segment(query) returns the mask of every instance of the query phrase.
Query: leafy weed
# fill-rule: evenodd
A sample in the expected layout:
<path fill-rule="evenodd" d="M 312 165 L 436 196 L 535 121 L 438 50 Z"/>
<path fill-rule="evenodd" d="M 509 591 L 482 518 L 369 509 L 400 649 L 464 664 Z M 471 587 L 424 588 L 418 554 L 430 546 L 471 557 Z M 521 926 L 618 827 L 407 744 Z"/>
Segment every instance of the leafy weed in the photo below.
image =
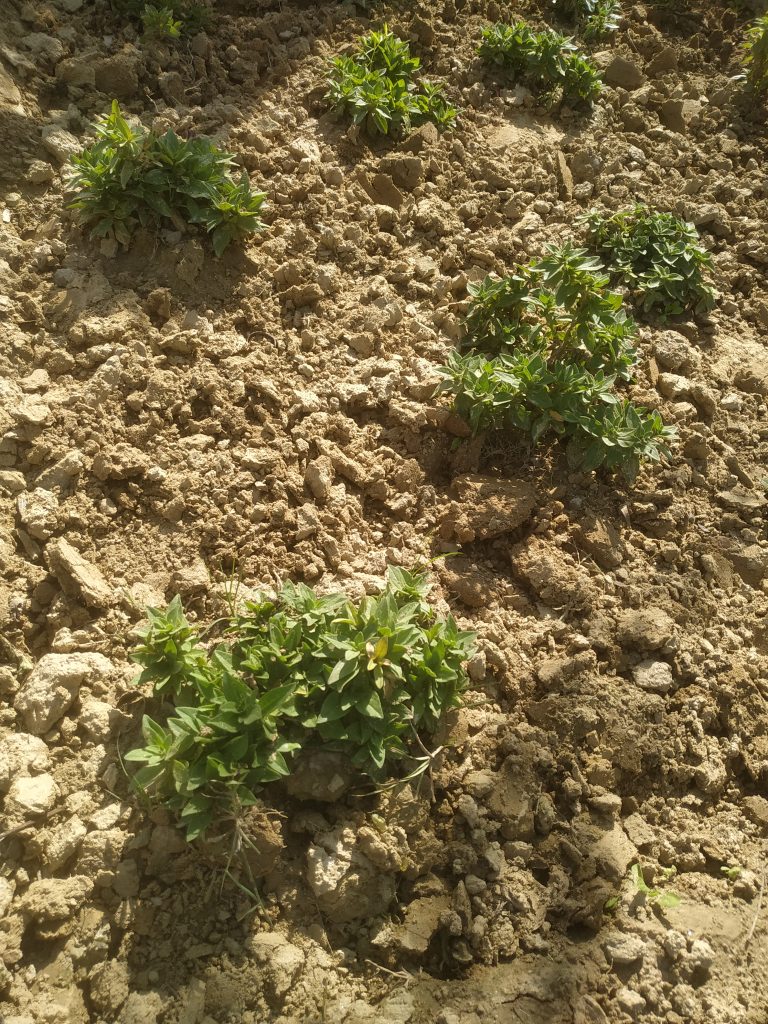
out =
<path fill-rule="evenodd" d="M 178 815 L 190 841 L 205 832 L 214 821 L 231 820 L 256 801 L 256 790 L 289 774 L 295 753 L 320 746 L 343 753 L 358 770 L 376 781 L 384 779 L 393 762 L 409 758 L 419 763 L 425 760 L 412 750 L 425 751 L 418 737 L 433 734 L 447 709 L 457 706 L 467 682 L 463 664 L 472 651 L 473 634 L 460 631 L 452 618 L 440 619 L 426 599 L 430 585 L 425 577 L 392 566 L 383 594 L 354 602 L 341 593 L 320 596 L 306 586 L 287 583 L 274 598 L 264 594 L 227 618 L 222 640 L 207 651 L 185 617 L 178 597 L 164 610 L 149 610 L 149 623 L 133 656 L 142 668 L 138 682 L 151 682 L 154 694 L 171 703 L 160 722 L 146 715 L 143 722 L 144 745 L 126 754 L 126 760 L 143 765 L 133 777 L 138 788 L 158 798 Z"/>
<path fill-rule="evenodd" d="M 440 86 L 418 78 L 420 59 L 410 54 L 409 44 L 397 38 L 385 24 L 380 32 L 373 31 L 361 39 L 355 55 L 335 58 L 332 62 L 326 98 L 335 112 L 350 116 L 354 124 L 361 125 L 369 134 L 404 135 L 413 127 L 429 121 L 442 130 L 451 129 L 456 118 L 456 110 L 448 101 Z"/>
<path fill-rule="evenodd" d="M 567 244 L 561 248 L 549 247 L 547 255 L 500 280 L 489 277 L 470 288 L 471 301 L 466 319 L 468 352 L 454 352 L 440 372 L 442 379 L 437 391 L 451 393 L 455 408 L 475 432 L 513 428 L 526 432 L 534 444 L 549 433 L 567 439 L 570 461 L 585 470 L 620 469 L 629 480 L 636 476 L 641 460 L 668 458 L 673 429 L 665 427 L 657 411 L 649 412 L 617 396 L 615 382 L 629 380 L 636 356 L 631 346 L 636 327 L 622 309 L 621 296 L 607 290 L 608 281 L 600 263 L 583 250 Z"/>
<path fill-rule="evenodd" d="M 613 281 L 626 287 L 637 306 L 645 313 L 657 310 L 664 318 L 692 311 L 698 314 L 705 313 L 715 305 L 714 289 L 704 280 L 704 273 L 711 267 L 711 255 L 701 246 L 696 228 L 671 214 L 638 205 L 632 209 L 614 214 L 591 213 L 582 218 L 588 228 L 590 244 L 605 261 Z"/>
<path fill-rule="evenodd" d="M 534 88 L 552 91 L 560 87 L 562 101 L 594 101 L 600 93 L 602 84 L 598 69 L 582 54 L 578 53 L 572 39 L 550 30 L 535 33 L 523 20 L 511 25 L 498 23 L 483 29 L 479 53 L 486 62 L 502 69 L 514 79 L 522 79 Z"/>
<path fill-rule="evenodd" d="M 253 191 L 246 172 L 236 181 L 229 175 L 234 156 L 220 150 L 206 137 L 182 140 L 171 129 L 160 136 L 141 127 L 132 128 L 122 115 L 117 101 L 113 101 L 111 113 L 96 124 L 96 142 L 72 158 L 74 169 L 68 185 L 76 195 L 70 205 L 85 223 L 92 225 L 92 234 L 98 237 L 114 237 L 119 243 L 128 244 L 137 226 L 158 228 L 168 222 L 181 231 L 188 224 L 200 224 L 211 236 L 215 252 L 220 256 L 232 240 L 241 240 L 262 229 L 261 212 L 266 194 Z"/>

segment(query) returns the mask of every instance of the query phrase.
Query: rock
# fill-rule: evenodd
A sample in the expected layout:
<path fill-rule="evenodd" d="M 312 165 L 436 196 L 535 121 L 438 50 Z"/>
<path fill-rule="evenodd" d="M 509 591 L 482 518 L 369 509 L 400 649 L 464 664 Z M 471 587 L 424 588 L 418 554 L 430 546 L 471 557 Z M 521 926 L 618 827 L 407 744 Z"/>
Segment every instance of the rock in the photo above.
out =
<path fill-rule="evenodd" d="M 56 872 L 65 866 L 78 851 L 81 843 L 87 833 L 87 829 L 79 817 L 75 816 L 46 831 L 42 835 L 42 842 L 37 845 L 42 845 L 42 856 L 48 872 Z"/>
<path fill-rule="evenodd" d="M 331 459 L 324 455 L 308 463 L 305 472 L 304 482 L 314 496 L 321 501 L 327 501 L 330 496 L 334 478 L 334 470 Z"/>
<path fill-rule="evenodd" d="M 631 91 L 639 88 L 646 82 L 646 77 L 637 65 L 620 55 L 616 55 L 607 67 L 604 74 L 604 78 L 607 83 Z"/>
<path fill-rule="evenodd" d="M 674 632 L 674 623 L 670 616 L 662 608 L 649 607 L 641 610 L 627 609 L 620 615 L 618 626 L 618 638 L 623 646 L 652 651 L 660 649 L 669 644 Z"/>
<path fill-rule="evenodd" d="M 193 564 L 176 569 L 172 574 L 170 581 L 170 590 L 185 599 L 207 593 L 210 587 L 210 574 L 204 561 L 198 558 Z"/>
<path fill-rule="evenodd" d="M 658 52 L 649 62 L 646 69 L 649 78 L 654 78 L 659 77 L 667 72 L 677 70 L 678 66 L 678 57 L 677 50 L 671 46 L 667 46 Z"/>
<path fill-rule="evenodd" d="M 49 752 L 45 743 L 38 737 L 19 732 L 6 734 L 0 741 L 0 792 L 6 792 L 15 778 L 48 771 L 50 760 Z"/>
<path fill-rule="evenodd" d="M 139 891 L 139 876 L 138 867 L 136 861 L 130 858 L 122 861 L 117 865 L 112 883 L 112 889 L 119 896 L 124 899 L 129 899 L 137 896 Z"/>
<path fill-rule="evenodd" d="M 711 945 L 705 939 L 694 939 L 687 955 L 684 959 L 690 969 L 695 973 L 707 975 L 715 961 L 716 955 Z"/>
<path fill-rule="evenodd" d="M 572 610 L 585 610 L 591 607 L 597 598 L 595 586 L 587 572 L 566 559 L 562 550 L 556 547 L 550 542 L 534 535 L 510 550 L 510 559 L 513 572 L 531 587 L 541 601 L 551 607 L 566 607 Z"/>
<path fill-rule="evenodd" d="M 536 505 L 536 491 L 532 485 L 523 480 L 509 480 L 476 474 L 467 474 L 454 479 L 451 489 L 455 499 L 444 516 L 439 528 L 441 536 L 446 540 L 455 539 L 460 543 L 491 539 L 515 530 L 529 519 Z"/>
<path fill-rule="evenodd" d="M 70 157 L 80 151 L 81 145 L 77 138 L 69 131 L 56 124 L 44 126 L 42 130 L 42 143 L 44 148 L 57 160 L 60 165 L 68 161 Z"/>
<path fill-rule="evenodd" d="M 0 921 L 5 917 L 11 905 L 15 890 L 14 884 L 7 878 L 0 876 Z"/>
<path fill-rule="evenodd" d="M 282 1001 L 293 985 L 305 961 L 304 953 L 279 932 L 272 931 L 253 935 L 248 941 L 247 947 L 254 960 L 262 969 L 266 986 L 267 997 L 272 1004 Z"/>
<path fill-rule="evenodd" d="M 52 776 L 47 773 L 35 776 L 21 777 L 13 781 L 6 795 L 4 808 L 7 819 L 20 823 L 43 814 L 50 810 L 54 806 L 58 793 L 58 788 Z"/>
<path fill-rule="evenodd" d="M 717 499 L 724 506 L 740 514 L 750 517 L 762 511 L 766 504 L 766 499 L 763 495 L 745 492 L 741 490 L 734 489 L 717 493 Z"/>
<path fill-rule="evenodd" d="M 25 113 L 22 103 L 21 93 L 13 80 L 6 70 L 0 64 L 0 109 L 6 109 L 21 115 Z"/>
<path fill-rule="evenodd" d="M 399 955 L 420 957 L 427 953 L 431 942 L 440 925 L 441 916 L 450 909 L 450 899 L 443 895 L 420 897 L 407 905 L 402 923 L 385 925 L 372 940 L 375 945 L 386 948 L 394 947 Z"/>
<path fill-rule="evenodd" d="M 294 798 L 306 800 L 316 800 L 324 802 L 335 802 L 346 793 L 352 782 L 352 769 L 350 763 L 342 754 L 331 751 L 318 750 L 308 752 L 300 757 L 294 766 L 291 773 L 284 781 L 285 790 Z"/>
<path fill-rule="evenodd" d="M 20 521 L 31 538 L 44 541 L 48 540 L 58 526 L 59 502 L 54 494 L 41 488 L 37 488 L 33 491 L 20 494 L 17 499 L 17 507 Z"/>
<path fill-rule="evenodd" d="M 602 948 L 611 966 L 622 966 L 632 964 L 642 960 L 645 953 L 645 943 L 640 936 L 616 932 L 606 937 L 602 943 Z"/>
<path fill-rule="evenodd" d="M 156 992 L 134 992 L 129 994 L 117 1019 L 117 1024 L 157 1024 L 164 1011 L 164 999 Z"/>
<path fill-rule="evenodd" d="M 96 64 L 95 71 L 95 78 L 96 88 L 110 97 L 126 100 L 135 96 L 139 90 L 139 79 L 138 75 L 139 55 L 131 49 L 127 48 L 122 52 L 103 59 Z"/>
<path fill-rule="evenodd" d="M 58 63 L 56 67 L 56 78 L 68 86 L 83 87 L 95 87 L 95 77 L 94 58 L 96 50 L 89 53 L 79 54 L 74 57 L 66 58 Z"/>
<path fill-rule="evenodd" d="M 307 856 L 307 879 L 321 910 L 331 922 L 341 924 L 386 913 L 396 891 L 394 875 L 377 868 L 359 851 L 356 830 L 341 826 L 318 837 L 317 844 L 310 847 Z"/>
<path fill-rule="evenodd" d="M 93 890 L 93 879 L 83 875 L 75 875 L 67 878 L 57 878 L 41 879 L 33 882 L 19 901 L 21 914 L 42 922 L 54 921 L 72 917 L 77 910 L 81 907 Z"/>
<path fill-rule="evenodd" d="M 139 449 L 126 443 L 120 442 L 108 450 L 99 452 L 93 460 L 92 470 L 97 479 L 103 481 L 111 479 L 122 480 L 145 476 L 150 466 L 150 461 L 147 455 Z"/>
<path fill-rule="evenodd" d="M 763 830 L 764 834 L 768 834 L 768 799 L 761 796 L 746 796 L 743 801 L 744 812 L 747 818 Z"/>
<path fill-rule="evenodd" d="M 600 567 L 607 570 L 617 568 L 624 561 L 624 546 L 619 533 L 615 526 L 607 520 L 591 515 L 584 518 L 582 522 L 574 524 L 573 533 L 576 543 L 590 554 Z"/>
<path fill-rule="evenodd" d="M 85 729 L 91 739 L 98 743 L 105 741 L 112 735 L 112 722 L 115 716 L 115 710 L 110 704 L 92 697 L 87 697 L 82 703 L 77 718 L 79 725 Z"/>
<path fill-rule="evenodd" d="M 64 537 L 47 544 L 46 553 L 50 567 L 65 592 L 73 596 L 82 598 L 87 605 L 97 608 L 107 607 L 112 601 L 113 596 L 112 591 L 99 569 L 87 560 Z"/>
<path fill-rule="evenodd" d="M 128 965 L 126 961 L 115 959 L 99 963 L 93 968 L 88 976 L 90 1002 L 98 1013 L 105 1017 L 116 1013 L 125 1002 L 128 997 L 130 989 L 130 981 Z"/>
<path fill-rule="evenodd" d="M 29 732 L 35 735 L 41 735 L 49 731 L 68 710 L 78 693 L 82 683 L 93 678 L 106 677 L 113 667 L 107 658 L 97 653 L 80 653 L 60 654 L 52 653 L 43 656 L 23 683 L 13 706 L 21 715 Z"/>
<path fill-rule="evenodd" d="M 658 363 L 667 370 L 676 373 L 687 374 L 697 367 L 700 361 L 699 353 L 683 335 L 671 330 L 667 330 L 660 333 L 654 344 L 654 353 Z"/>
<path fill-rule="evenodd" d="M 626 988 L 620 988 L 616 994 L 616 1000 L 620 1008 L 626 1013 L 633 1017 L 637 1016 L 646 1010 L 647 1003 L 641 994 L 630 989 Z"/>
<path fill-rule="evenodd" d="M 534 834 L 534 812 L 537 807 L 543 808 L 546 802 L 545 794 L 541 794 L 541 783 L 531 766 L 533 759 L 523 755 L 512 754 L 506 758 L 497 774 L 494 786 L 485 800 L 486 805 L 502 825 L 502 834 L 505 840 L 530 840 Z"/>
<path fill-rule="evenodd" d="M 636 665 L 632 671 L 635 683 L 643 689 L 662 694 L 668 692 L 673 688 L 674 682 L 671 668 L 666 662 L 650 660 L 646 660 Z"/>

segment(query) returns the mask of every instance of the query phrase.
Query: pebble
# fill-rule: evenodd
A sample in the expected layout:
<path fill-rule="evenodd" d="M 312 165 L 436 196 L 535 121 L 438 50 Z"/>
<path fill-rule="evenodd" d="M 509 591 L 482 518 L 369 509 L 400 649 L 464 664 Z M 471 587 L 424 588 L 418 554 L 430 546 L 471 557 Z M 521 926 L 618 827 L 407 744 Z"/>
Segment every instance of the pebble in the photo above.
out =
<path fill-rule="evenodd" d="M 603 940 L 602 948 L 609 962 L 614 966 L 621 966 L 635 963 L 643 959 L 645 952 L 645 943 L 638 935 L 619 933 L 614 933 Z"/>

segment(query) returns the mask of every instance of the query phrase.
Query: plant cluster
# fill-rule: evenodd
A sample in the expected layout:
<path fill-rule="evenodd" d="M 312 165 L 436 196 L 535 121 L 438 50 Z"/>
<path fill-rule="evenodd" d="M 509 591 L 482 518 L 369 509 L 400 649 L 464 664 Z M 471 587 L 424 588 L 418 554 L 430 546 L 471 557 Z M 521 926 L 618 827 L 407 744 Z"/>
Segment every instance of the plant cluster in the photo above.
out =
<path fill-rule="evenodd" d="M 712 308 L 715 301 L 714 291 L 704 278 L 704 272 L 711 267 L 711 255 L 701 244 L 695 227 L 671 214 L 638 205 L 632 209 L 608 215 L 593 211 L 584 218 L 588 228 L 590 244 L 605 261 L 613 281 L 626 287 L 642 312 L 658 311 L 664 316 L 672 316 L 691 311 L 701 314 Z"/>
<path fill-rule="evenodd" d="M 208 651 L 185 617 L 178 597 L 164 610 L 148 610 L 149 624 L 133 657 L 143 669 L 138 682 L 152 682 L 153 692 L 171 702 L 163 725 L 145 715 L 143 726 L 145 745 L 128 753 L 127 760 L 143 764 L 134 777 L 139 787 L 163 799 L 180 817 L 190 840 L 202 834 L 215 819 L 253 804 L 257 788 L 289 774 L 295 753 L 320 746 L 345 754 L 356 768 L 373 779 L 381 779 L 392 761 L 408 757 L 412 743 L 434 732 L 444 712 L 458 705 L 466 680 L 462 662 L 471 654 L 473 635 L 459 630 L 453 618 L 441 619 L 426 600 L 430 585 L 424 575 L 392 567 L 383 593 L 357 603 L 340 593 L 321 596 L 303 585 L 286 584 L 275 597 L 261 595 L 227 620 L 222 640 Z"/>
<path fill-rule="evenodd" d="M 614 383 L 628 380 L 637 356 L 631 346 L 636 325 L 624 314 L 620 295 L 607 291 L 608 281 L 599 262 L 569 243 L 561 248 L 549 247 L 547 255 L 500 280 L 489 277 L 469 289 L 472 299 L 466 320 L 468 353 L 453 352 L 447 366 L 441 369 L 442 380 L 437 391 L 452 393 L 456 410 L 475 431 L 513 427 L 526 432 L 534 443 L 550 432 L 567 440 L 571 461 L 586 471 L 602 467 L 621 470 L 629 480 L 635 477 L 642 459 L 656 460 L 669 455 L 668 442 L 673 435 L 655 411 L 649 412 L 617 396 Z"/>
<path fill-rule="evenodd" d="M 758 17 L 747 30 L 742 48 L 744 53 L 743 63 L 745 70 L 745 78 L 750 88 L 757 94 L 763 96 L 768 94 L 768 12 Z"/>
<path fill-rule="evenodd" d="M 204 3 L 197 0 L 159 0 L 155 3 L 148 3 L 144 0 L 112 0 L 113 6 L 123 15 L 134 18 L 141 22 L 145 36 L 155 39 L 178 39 L 182 34 L 193 35 L 205 28 L 210 19 L 210 8 Z"/>
<path fill-rule="evenodd" d="M 598 70 L 585 56 L 577 51 L 572 39 L 550 30 L 535 33 L 523 20 L 511 25 L 498 23 L 483 29 L 479 52 L 482 58 L 492 65 L 502 68 L 515 79 L 523 79 L 533 87 L 551 91 L 561 87 L 563 101 L 594 101 L 601 91 L 602 83 Z"/>
<path fill-rule="evenodd" d="M 555 9 L 558 14 L 576 21 L 580 28 L 585 41 L 590 42 L 602 39 L 610 33 L 618 30 L 621 12 L 618 0 L 554 0 Z"/>
<path fill-rule="evenodd" d="M 77 194 L 70 204 L 97 237 L 112 237 L 127 245 L 138 226 L 158 227 L 167 222 L 182 231 L 187 223 L 201 225 L 211 236 L 216 255 L 221 255 L 231 241 L 245 238 L 263 227 L 260 215 L 266 195 L 252 190 L 247 174 L 243 172 L 239 180 L 234 180 L 229 173 L 235 157 L 218 149 L 210 139 L 203 137 L 183 141 L 171 129 L 160 135 L 140 127 L 132 128 L 122 115 L 117 101 L 113 101 L 110 114 L 95 125 L 97 141 L 72 158 L 74 169 L 68 185 Z"/>
<path fill-rule="evenodd" d="M 420 59 L 411 55 L 408 43 L 398 39 L 385 24 L 380 32 L 373 31 L 361 39 L 357 51 L 351 56 L 338 57 L 332 61 L 326 98 L 336 113 L 351 116 L 353 122 L 371 133 L 399 135 L 407 133 L 411 127 L 430 121 L 443 130 L 452 128 L 457 112 L 448 101 L 440 86 L 418 78 Z"/>

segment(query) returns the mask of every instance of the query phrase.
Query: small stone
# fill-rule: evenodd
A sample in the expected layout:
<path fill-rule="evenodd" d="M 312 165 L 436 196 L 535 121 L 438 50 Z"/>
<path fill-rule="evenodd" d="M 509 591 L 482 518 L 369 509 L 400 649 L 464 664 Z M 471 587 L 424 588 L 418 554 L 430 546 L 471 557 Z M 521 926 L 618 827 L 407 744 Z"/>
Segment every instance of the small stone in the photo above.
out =
<path fill-rule="evenodd" d="M 95 653 L 77 653 L 65 654 L 51 653 L 43 656 L 34 667 L 22 685 L 14 703 L 15 709 L 20 713 L 28 731 L 35 735 L 44 735 L 56 724 L 72 704 L 83 682 L 92 678 L 106 677 L 111 671 L 111 663 L 105 656 Z"/>
<path fill-rule="evenodd" d="M 768 799 L 758 795 L 744 797 L 743 806 L 745 815 L 755 824 L 760 826 L 764 833 L 768 834 Z"/>
<path fill-rule="evenodd" d="M 47 774 L 42 774 L 37 776 L 16 778 L 11 785 L 5 799 L 5 813 L 10 820 L 23 821 L 44 814 L 54 806 L 58 792 L 58 788 L 52 776 Z"/>
<path fill-rule="evenodd" d="M 5 792 L 16 778 L 47 771 L 50 761 L 50 756 L 47 745 L 39 737 L 20 732 L 6 734 L 0 741 L 0 792 Z"/>
<path fill-rule="evenodd" d="M 686 958 L 687 963 L 693 971 L 704 975 L 708 974 L 715 961 L 716 955 L 711 945 L 705 939 L 695 939 L 692 943 L 688 954 Z"/>
<path fill-rule="evenodd" d="M 643 689 L 661 694 L 669 692 L 673 688 L 674 682 L 671 668 L 666 662 L 647 660 L 640 663 L 632 670 L 635 683 Z"/>
<path fill-rule="evenodd" d="M 636 935 L 616 932 L 603 939 L 602 948 L 611 966 L 623 966 L 642 961 L 645 951 L 645 944 L 642 938 Z"/>
<path fill-rule="evenodd" d="M 646 1001 L 641 994 L 627 988 L 621 988 L 616 995 L 616 1000 L 621 1009 L 633 1017 L 645 1011 L 647 1005 Z"/>
<path fill-rule="evenodd" d="M 326 501 L 330 496 L 334 478 L 333 464 L 328 456 L 323 456 L 307 464 L 304 480 L 307 486 L 316 499 Z"/>
<path fill-rule="evenodd" d="M 32 882 L 20 902 L 20 909 L 23 915 L 45 922 L 61 920 L 71 917 L 83 904 L 93 890 L 93 879 L 83 875 L 76 875 L 62 879 L 58 878 L 42 879 Z"/>
<path fill-rule="evenodd" d="M 90 606 L 100 608 L 108 606 L 112 600 L 112 591 L 99 569 L 87 560 L 65 538 L 60 538 L 48 545 L 46 551 L 50 567 L 56 576 L 65 592 L 79 596 Z"/>
<path fill-rule="evenodd" d="M 82 146 L 74 135 L 59 125 L 45 125 L 42 130 L 42 143 L 45 149 L 61 164 L 67 162 L 71 156 L 79 152 Z"/>
<path fill-rule="evenodd" d="M 110 704 L 92 697 L 89 697 L 82 701 L 81 707 L 77 717 L 79 723 L 86 731 L 91 739 L 98 743 L 108 740 L 112 733 L 112 722 L 115 712 Z"/>
<path fill-rule="evenodd" d="M 643 650 L 657 650 L 667 645 L 672 638 L 674 631 L 674 622 L 666 611 L 660 608 L 650 607 L 638 610 L 629 609 L 624 612 L 619 621 L 619 636 L 623 645 L 637 648 Z"/>
<path fill-rule="evenodd" d="M 606 69 L 604 75 L 605 80 L 608 84 L 620 87 L 631 91 L 639 88 L 646 82 L 646 77 L 637 65 L 620 55 L 616 55 Z"/>

